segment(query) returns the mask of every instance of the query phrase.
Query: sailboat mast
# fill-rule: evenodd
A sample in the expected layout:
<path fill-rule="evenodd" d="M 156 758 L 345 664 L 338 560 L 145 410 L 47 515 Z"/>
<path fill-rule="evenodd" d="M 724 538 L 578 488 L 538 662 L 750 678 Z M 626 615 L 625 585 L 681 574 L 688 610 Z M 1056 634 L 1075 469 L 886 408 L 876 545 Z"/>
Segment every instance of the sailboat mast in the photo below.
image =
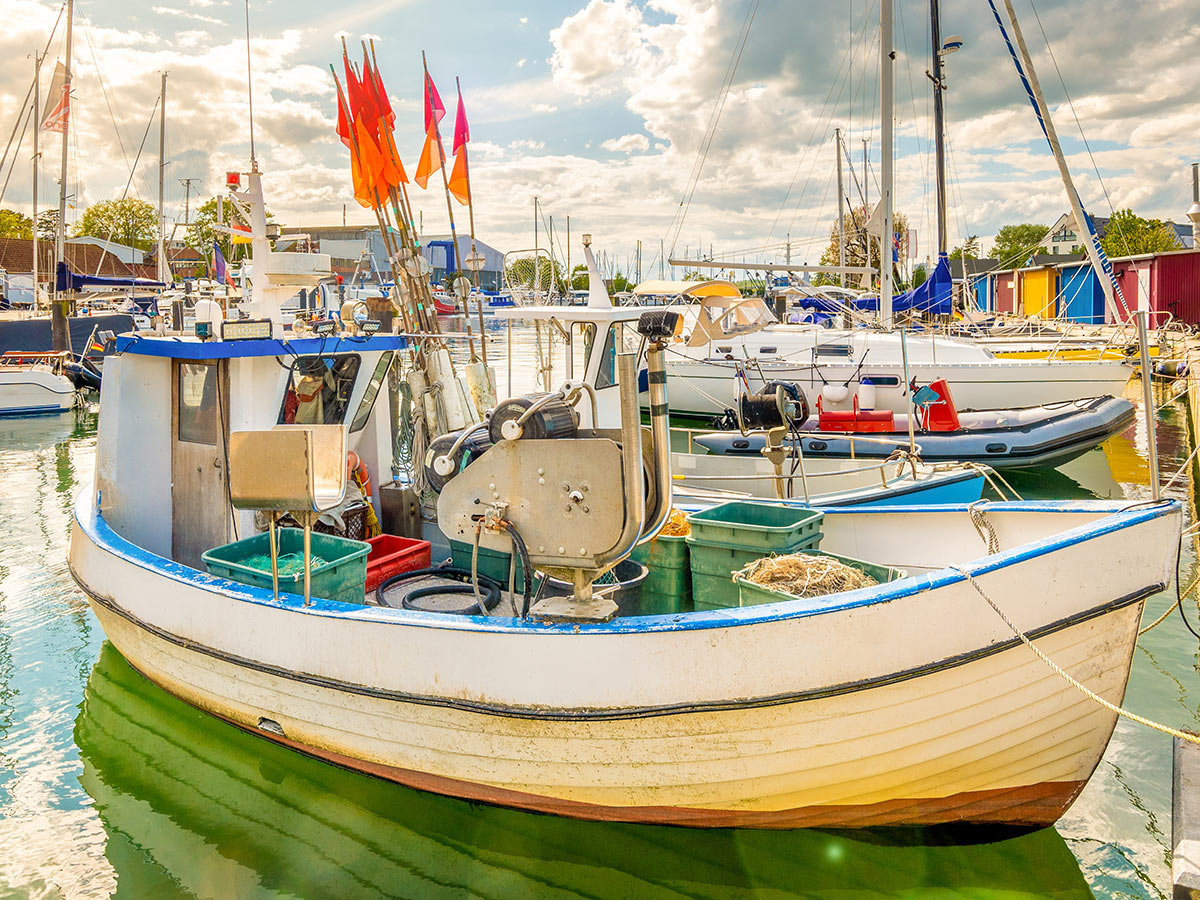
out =
<path fill-rule="evenodd" d="M 843 178 L 841 128 L 836 128 L 835 133 L 837 160 L 838 217 L 839 267 L 845 268 L 845 217 L 844 204 L 845 196 Z M 845 284 L 845 275 L 844 271 L 839 274 L 839 282 L 844 288 Z"/>
<path fill-rule="evenodd" d="M 947 253 L 947 201 L 946 197 L 944 91 L 944 77 L 939 0 L 930 0 L 931 38 L 931 64 L 930 77 L 933 83 L 935 136 L 937 240 L 938 256 Z"/>
<path fill-rule="evenodd" d="M 157 270 L 156 277 L 159 282 L 165 282 L 168 269 L 165 245 L 164 190 L 165 150 L 166 85 L 167 75 L 165 71 L 161 74 L 160 103 L 160 129 L 158 179 L 158 212 Z"/>
<path fill-rule="evenodd" d="M 1003 0 L 1023 63 L 1024 79 L 1042 127 L 1058 166 L 1072 209 L 1078 232 L 1088 234 L 1088 239 L 1084 243 L 1089 260 L 1095 271 L 1105 296 L 1106 305 L 1114 322 L 1121 320 L 1116 301 L 1111 263 L 1102 254 L 1102 249 L 1082 205 L 1067 164 L 1029 52 L 1010 0 Z M 1126 306 L 1122 296 L 1121 305 Z"/>
<path fill-rule="evenodd" d="M 35 73 L 32 114 L 33 134 L 33 161 L 32 208 L 33 227 L 32 234 L 32 260 L 33 308 L 36 313 L 38 306 L 38 296 L 37 291 L 39 270 L 38 215 L 38 193 L 40 148 L 39 143 L 39 134 L 41 129 L 39 100 L 40 88 L 40 72 L 42 57 L 37 55 L 35 50 Z"/>
<path fill-rule="evenodd" d="M 881 0 L 881 51 L 880 58 L 881 112 L 881 198 L 883 217 L 880 247 L 880 315 L 881 325 L 886 329 L 891 329 L 893 322 L 892 297 L 893 290 L 892 273 L 893 198 L 893 71 L 894 60 L 893 39 L 893 0 Z"/>
<path fill-rule="evenodd" d="M 58 263 L 63 262 L 65 253 L 65 222 L 67 187 L 68 141 L 70 126 L 69 113 L 64 117 L 62 131 L 60 173 L 60 184 L 55 258 Z M 52 344 L 55 351 L 70 350 L 67 328 L 65 301 L 60 301 L 57 286 L 57 276 L 55 276 L 54 302 L 52 308 Z M 67 19 L 64 54 L 65 78 L 62 100 L 68 105 L 73 80 L 72 69 L 73 0 L 67 0 Z"/>

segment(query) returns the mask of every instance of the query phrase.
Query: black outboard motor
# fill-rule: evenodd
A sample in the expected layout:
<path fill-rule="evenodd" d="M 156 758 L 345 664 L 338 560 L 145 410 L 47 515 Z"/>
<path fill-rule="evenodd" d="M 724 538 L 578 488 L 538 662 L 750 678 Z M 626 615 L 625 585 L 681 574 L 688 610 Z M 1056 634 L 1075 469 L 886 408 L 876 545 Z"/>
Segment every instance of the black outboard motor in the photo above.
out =
<path fill-rule="evenodd" d="M 102 378 L 100 370 L 89 360 L 85 357 L 80 357 L 77 361 L 73 360 L 66 362 L 63 367 L 64 373 L 78 391 L 87 388 L 96 391 L 100 391 Z"/>

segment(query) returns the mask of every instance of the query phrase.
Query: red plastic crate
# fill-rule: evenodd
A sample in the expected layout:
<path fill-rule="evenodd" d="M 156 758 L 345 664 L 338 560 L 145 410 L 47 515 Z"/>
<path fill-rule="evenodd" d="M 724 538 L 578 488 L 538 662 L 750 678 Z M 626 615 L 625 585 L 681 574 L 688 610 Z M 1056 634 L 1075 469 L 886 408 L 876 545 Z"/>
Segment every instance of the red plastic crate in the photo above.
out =
<path fill-rule="evenodd" d="M 368 539 L 371 549 L 367 557 L 366 582 L 365 587 L 366 593 L 373 593 L 381 582 L 394 575 L 418 569 L 431 567 L 431 546 L 429 541 L 406 538 L 387 534 Z"/>

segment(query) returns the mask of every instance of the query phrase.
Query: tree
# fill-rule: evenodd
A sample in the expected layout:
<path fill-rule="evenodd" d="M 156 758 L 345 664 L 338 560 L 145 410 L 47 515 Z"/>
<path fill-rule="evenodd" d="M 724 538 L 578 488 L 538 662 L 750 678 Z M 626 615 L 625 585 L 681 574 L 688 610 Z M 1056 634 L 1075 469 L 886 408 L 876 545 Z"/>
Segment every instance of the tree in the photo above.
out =
<path fill-rule="evenodd" d="M 1183 249 L 1174 229 L 1169 223 L 1155 219 L 1146 219 L 1136 215 L 1131 209 L 1123 209 L 1115 212 L 1108 222 L 1101 244 L 1108 257 L 1118 257 Z"/>
<path fill-rule="evenodd" d="M 616 272 L 610 282 L 610 289 L 615 293 L 620 293 L 632 290 L 636 285 L 632 282 L 621 272 Z"/>
<path fill-rule="evenodd" d="M 869 210 L 864 205 L 847 211 L 844 216 L 845 248 L 845 265 L 858 267 L 869 266 L 877 268 L 879 264 L 879 243 L 876 230 L 868 242 L 866 229 L 870 216 Z M 835 222 L 830 230 L 830 240 L 820 259 L 821 266 L 839 266 L 839 226 Z M 893 233 L 903 251 L 907 239 L 908 221 L 903 213 L 893 212 Z M 842 284 L 840 276 L 822 272 L 814 280 L 815 285 Z M 847 285 L 858 282 L 862 276 L 846 276 Z M 895 284 L 899 286 L 900 280 L 896 279 Z M 902 251 L 900 257 L 905 257 Z"/>
<path fill-rule="evenodd" d="M 572 270 L 570 278 L 570 286 L 572 290 L 587 290 L 589 286 L 587 266 L 584 264 L 577 264 Z"/>
<path fill-rule="evenodd" d="M 948 255 L 950 259 L 957 259 L 968 258 L 977 259 L 981 257 L 981 252 L 979 239 L 977 235 L 970 235 L 965 242 L 952 250 Z"/>
<path fill-rule="evenodd" d="M 1001 268 L 1022 266 L 1029 258 L 1035 254 L 1048 252 L 1042 243 L 1048 236 L 1049 226 L 1026 223 L 1015 225 L 1007 225 L 1001 228 L 996 236 L 990 255 L 998 260 Z"/>
<path fill-rule="evenodd" d="M 928 280 L 928 271 L 924 263 L 917 265 L 913 271 L 911 285 L 912 289 L 918 287 Z"/>
<path fill-rule="evenodd" d="M 148 203 L 136 198 L 127 198 L 99 202 L 87 208 L 73 233 L 78 236 L 92 236 L 145 250 L 157 243 L 158 220 L 155 208 Z"/>
<path fill-rule="evenodd" d="M 53 240 L 56 238 L 59 219 L 59 213 L 57 208 L 50 208 L 43 211 L 37 215 L 36 220 L 37 233 L 40 240 Z"/>
<path fill-rule="evenodd" d="M 192 221 L 183 238 L 184 242 L 203 256 L 206 260 L 211 259 L 214 238 L 220 248 L 224 259 L 232 260 L 234 245 L 230 236 L 213 230 L 213 226 L 218 223 L 218 211 L 217 200 L 214 196 L 196 209 Z M 224 224 L 228 225 L 231 218 L 238 218 L 236 213 L 232 211 L 232 203 L 226 203 L 224 211 Z M 273 221 L 275 217 L 271 211 L 267 210 L 265 215 L 268 222 Z M 247 246 L 245 243 L 237 246 Z"/>
<path fill-rule="evenodd" d="M 15 210 L 0 209 L 0 237 L 27 239 L 32 239 L 33 233 L 33 223 L 31 218 Z"/>

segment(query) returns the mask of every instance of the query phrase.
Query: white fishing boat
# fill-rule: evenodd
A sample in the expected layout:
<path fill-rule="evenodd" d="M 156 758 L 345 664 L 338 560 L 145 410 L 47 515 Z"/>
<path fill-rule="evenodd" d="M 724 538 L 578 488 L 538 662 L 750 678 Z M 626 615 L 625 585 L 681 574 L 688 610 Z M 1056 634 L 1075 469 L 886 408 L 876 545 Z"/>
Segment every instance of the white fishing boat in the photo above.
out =
<path fill-rule="evenodd" d="M 1104 752 L 1115 718 L 1032 655 L 1023 635 L 1096 694 L 1117 703 L 1123 695 L 1144 599 L 1172 583 L 1182 516 L 1179 503 L 1024 503 L 827 509 L 820 549 L 902 569 L 900 580 L 821 597 L 665 615 L 623 613 L 591 582 L 660 528 L 672 503 L 661 355 L 665 332 L 638 318 L 650 342 L 651 436 L 643 449 L 628 312 L 609 307 L 571 325 L 588 337 L 582 379 L 501 426 L 506 437 L 451 477 L 420 527 L 431 540 L 477 536 L 483 551 L 510 550 L 518 537 L 531 565 L 576 584 L 574 597 L 543 600 L 528 617 L 507 606 L 453 613 L 396 608 L 345 582 L 335 597 L 305 596 L 233 581 L 200 569 L 204 552 L 257 532 L 254 504 L 267 505 L 277 485 L 302 486 L 311 513 L 345 491 L 347 449 L 376 475 L 394 465 L 392 405 L 378 399 L 404 338 L 355 332 L 300 338 L 227 331 L 223 337 L 120 335 L 101 401 L 95 480 L 78 498 L 68 561 L 110 641 L 139 671 L 177 696 L 254 734 L 339 765 L 439 793 L 581 818 L 712 826 L 786 827 L 973 822 L 1043 825 L 1054 821 L 1080 792 Z M 580 399 L 580 426 L 559 438 L 534 435 L 567 398 Z M 315 278 L 322 259 L 292 260 L 273 253 L 265 271 Z M 261 317 L 287 295 L 263 276 L 249 305 Z M 300 388 L 318 364 L 329 393 Z M 976 585 L 1003 611 L 1019 635 L 976 593 Z M 303 450 L 280 455 L 280 440 Z"/>
<path fill-rule="evenodd" d="M 35 353 L 7 352 L 0 355 L 0 416 L 27 416 L 59 413 L 73 408 L 77 401 L 76 384 L 65 373 L 65 367 L 71 358 L 67 353 Z"/>

